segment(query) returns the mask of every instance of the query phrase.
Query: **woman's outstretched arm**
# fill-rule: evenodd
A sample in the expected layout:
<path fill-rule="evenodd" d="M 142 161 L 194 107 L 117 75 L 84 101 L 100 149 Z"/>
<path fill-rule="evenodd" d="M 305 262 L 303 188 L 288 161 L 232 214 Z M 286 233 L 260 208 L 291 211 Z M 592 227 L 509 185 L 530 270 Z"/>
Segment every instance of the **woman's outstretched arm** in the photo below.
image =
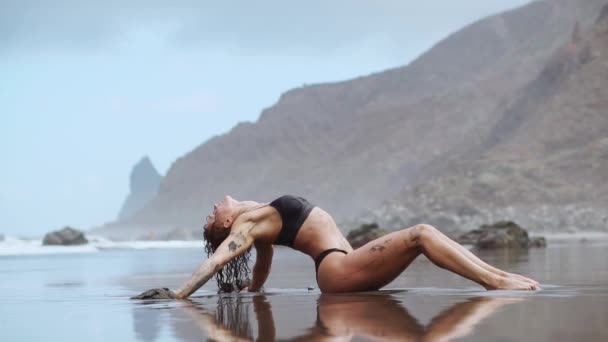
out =
<path fill-rule="evenodd" d="M 241 224 L 238 229 L 234 229 L 230 234 L 221 244 L 213 255 L 199 265 L 191 276 L 189 280 L 184 283 L 180 288 L 175 291 L 175 295 L 176 299 L 183 299 L 188 297 L 206 283 L 214 274 L 220 270 L 229 262 L 234 258 L 245 252 L 253 244 L 254 240 L 250 234 L 247 234 L 248 229 Z"/>

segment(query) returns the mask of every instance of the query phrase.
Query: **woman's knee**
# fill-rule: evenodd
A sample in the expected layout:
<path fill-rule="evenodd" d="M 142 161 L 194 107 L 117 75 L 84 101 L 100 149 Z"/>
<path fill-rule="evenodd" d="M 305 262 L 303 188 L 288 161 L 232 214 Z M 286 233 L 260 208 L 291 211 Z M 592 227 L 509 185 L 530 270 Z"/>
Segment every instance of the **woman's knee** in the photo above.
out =
<path fill-rule="evenodd" d="M 414 226 L 404 230 L 405 233 L 410 242 L 415 246 L 423 246 L 424 242 L 429 240 L 435 238 L 439 231 L 434 227 L 430 225 L 426 224 L 418 224 Z"/>

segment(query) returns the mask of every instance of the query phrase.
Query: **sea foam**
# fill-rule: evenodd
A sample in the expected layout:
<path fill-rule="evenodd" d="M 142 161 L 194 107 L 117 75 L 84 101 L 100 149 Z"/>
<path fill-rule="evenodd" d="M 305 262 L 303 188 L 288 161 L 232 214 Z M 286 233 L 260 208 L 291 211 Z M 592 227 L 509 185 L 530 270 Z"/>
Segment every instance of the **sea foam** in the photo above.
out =
<path fill-rule="evenodd" d="M 25 239 L 7 236 L 4 241 L 0 242 L 0 256 L 38 255 L 51 254 L 90 253 L 95 253 L 107 250 L 131 250 L 154 249 L 196 248 L 202 248 L 202 241 L 140 241 L 136 240 L 132 241 L 113 241 L 100 236 L 87 236 L 89 243 L 85 245 L 71 246 L 42 246 L 42 239 Z"/>

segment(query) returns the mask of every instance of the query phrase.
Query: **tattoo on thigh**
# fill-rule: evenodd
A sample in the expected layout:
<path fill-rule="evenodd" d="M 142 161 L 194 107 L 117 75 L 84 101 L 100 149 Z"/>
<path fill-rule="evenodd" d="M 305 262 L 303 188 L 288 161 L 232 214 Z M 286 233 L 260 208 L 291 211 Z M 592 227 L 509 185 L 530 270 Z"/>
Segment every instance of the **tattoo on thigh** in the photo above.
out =
<path fill-rule="evenodd" d="M 370 252 L 381 252 L 387 247 L 380 245 L 376 245 L 371 248 Z"/>

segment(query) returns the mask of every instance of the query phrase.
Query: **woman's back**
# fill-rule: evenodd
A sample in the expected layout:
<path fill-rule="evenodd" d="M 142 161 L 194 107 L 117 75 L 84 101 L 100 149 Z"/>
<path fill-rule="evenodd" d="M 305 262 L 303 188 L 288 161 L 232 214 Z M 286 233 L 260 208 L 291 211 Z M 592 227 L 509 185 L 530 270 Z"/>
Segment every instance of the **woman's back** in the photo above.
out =
<path fill-rule="evenodd" d="M 314 258 L 326 249 L 339 248 L 349 252 L 353 250 L 349 243 L 338 228 L 331 215 L 322 209 L 311 204 L 301 197 L 286 195 L 278 198 L 266 206 L 244 214 L 248 215 L 247 219 L 256 221 L 257 228 L 252 233 L 258 243 L 268 243 L 288 246 L 309 255 Z"/>

